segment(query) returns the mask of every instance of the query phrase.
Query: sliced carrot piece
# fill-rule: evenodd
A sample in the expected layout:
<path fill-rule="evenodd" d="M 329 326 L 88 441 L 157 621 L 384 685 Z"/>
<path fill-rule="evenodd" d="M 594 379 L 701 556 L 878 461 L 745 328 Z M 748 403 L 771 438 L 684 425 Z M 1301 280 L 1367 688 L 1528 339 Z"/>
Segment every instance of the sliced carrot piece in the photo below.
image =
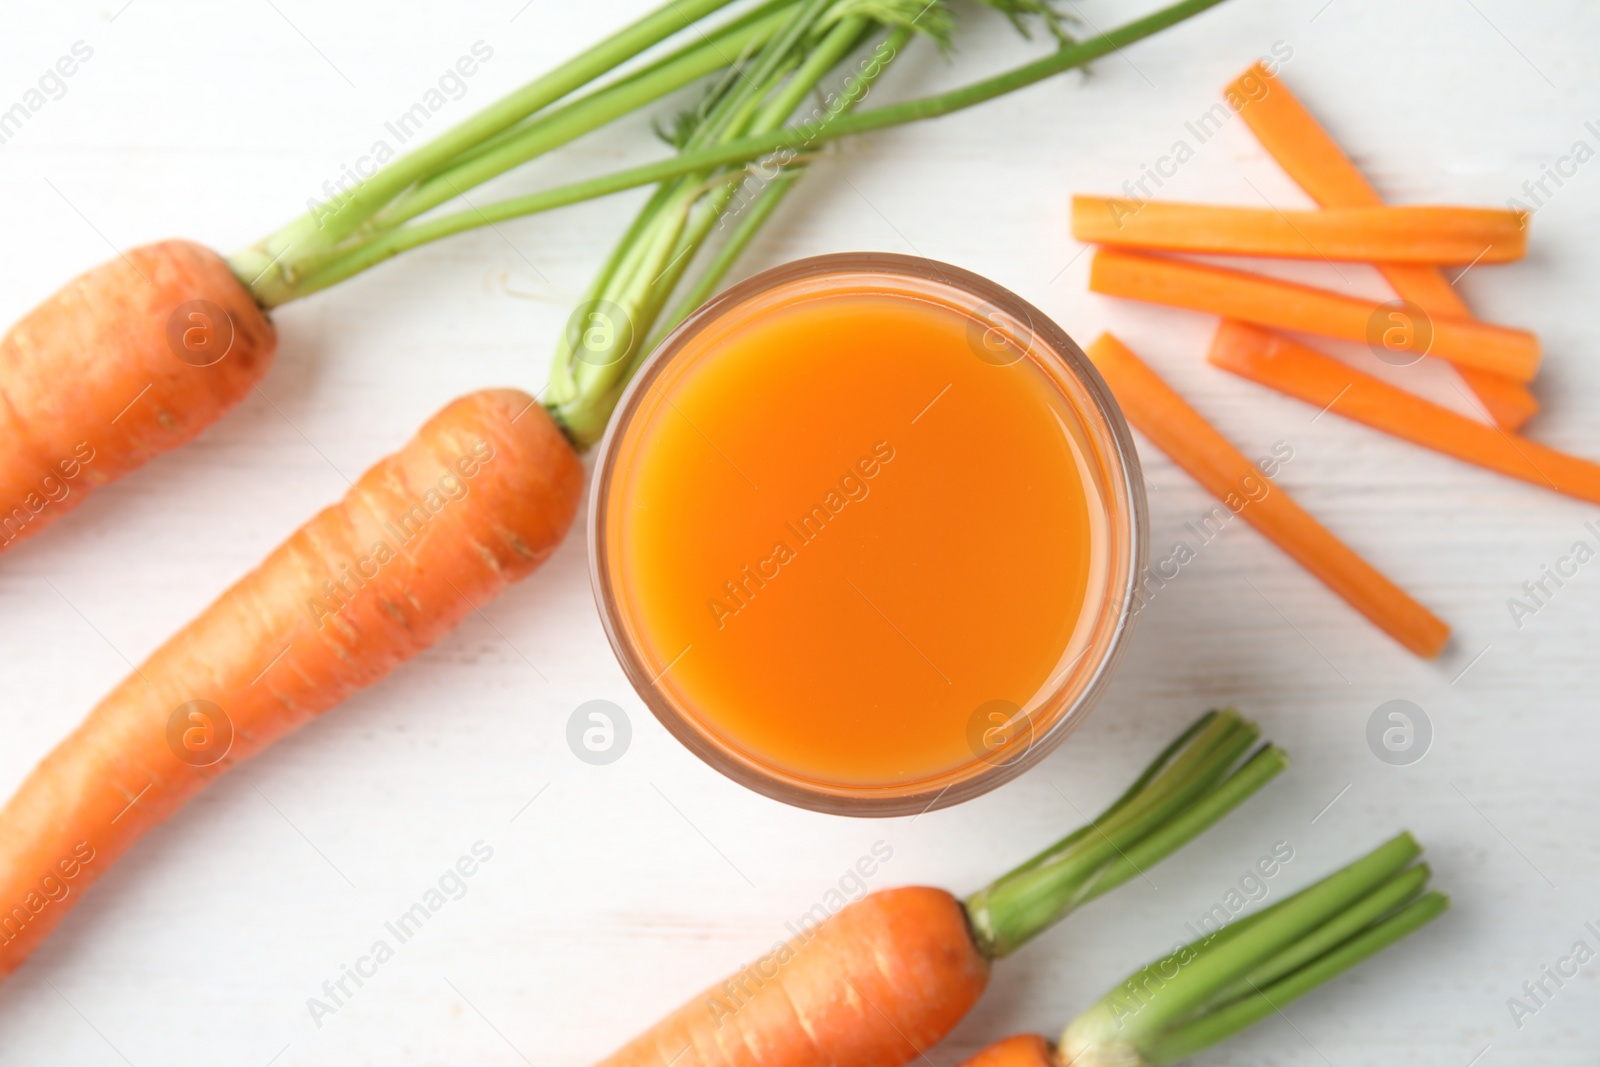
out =
<path fill-rule="evenodd" d="M 1389 207 L 1375 206 L 1299 211 L 1079 195 L 1073 197 L 1072 236 L 1084 242 L 1169 251 L 1368 262 L 1451 264 L 1506 262 L 1522 258 L 1526 251 L 1525 214 L 1503 209 L 1444 206 Z"/>
<path fill-rule="evenodd" d="M 1291 178 L 1323 208 L 1376 207 L 1384 201 L 1332 138 L 1298 99 L 1258 62 L 1225 90 L 1252 132 Z M 1470 318 L 1472 314 L 1455 289 L 1434 266 L 1379 264 L 1378 268 L 1399 297 L 1422 308 L 1429 316 Z M 1540 409 L 1537 399 L 1525 385 L 1500 375 L 1460 365 L 1456 368 L 1498 426 L 1516 431 Z"/>
<path fill-rule="evenodd" d="M 1090 271 L 1090 288 L 1095 292 L 1191 309 L 1262 325 L 1359 342 L 1378 340 L 1391 351 L 1412 352 L 1490 371 L 1521 381 L 1531 380 L 1541 359 L 1538 337 L 1523 330 L 1465 319 L 1443 318 L 1417 321 L 1403 311 L 1371 301 L 1247 272 L 1103 247 L 1096 254 Z"/>
<path fill-rule="evenodd" d="M 1600 503 L 1600 464 L 1559 451 L 1464 416 L 1405 391 L 1296 342 L 1245 324 L 1225 320 L 1218 330 L 1207 358 L 1212 364 L 1306 402 L 1446 455 L 1591 502 Z"/>
<path fill-rule="evenodd" d="M 1130 422 L 1209 491 L 1402 645 L 1422 657 L 1436 657 L 1449 638 L 1449 626 L 1402 590 L 1319 523 L 1282 490 L 1265 481 L 1258 469 L 1130 350 L 1110 334 L 1104 334 L 1088 348 L 1088 355 L 1109 385 Z"/>

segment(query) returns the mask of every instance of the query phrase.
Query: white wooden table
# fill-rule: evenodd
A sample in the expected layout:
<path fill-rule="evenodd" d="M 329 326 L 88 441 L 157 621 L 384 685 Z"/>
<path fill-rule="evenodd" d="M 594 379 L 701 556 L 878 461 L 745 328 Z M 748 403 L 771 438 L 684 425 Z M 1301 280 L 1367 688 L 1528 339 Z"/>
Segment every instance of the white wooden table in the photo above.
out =
<path fill-rule="evenodd" d="M 1595 509 L 1425 453 L 1230 378 L 1202 364 L 1208 320 L 1088 295 L 1085 257 L 1066 232 L 1071 191 L 1115 192 L 1179 140 L 1232 76 L 1279 41 L 1293 50 L 1282 74 L 1394 201 L 1502 204 L 1581 142 L 1600 150 L 1599 16 L 1591 6 L 1482 0 L 1238 0 L 1123 56 L 965 114 L 848 145 L 808 180 L 753 251 L 749 269 L 828 250 L 919 252 L 988 274 L 1043 307 L 1082 340 L 1114 327 L 1251 455 L 1291 444 L 1279 484 L 1456 626 L 1455 644 L 1437 664 L 1404 653 L 1240 523 L 1205 548 L 1147 610 L 1117 684 L 1084 730 L 1030 775 L 974 803 L 911 820 L 849 821 L 783 808 L 722 780 L 669 739 L 627 687 L 599 628 L 577 535 L 537 574 L 417 661 L 221 782 L 125 859 L 0 993 L 0 1064 L 588 1064 L 697 988 L 757 955 L 880 839 L 894 849 L 873 885 L 925 882 L 967 890 L 1064 832 L 1114 794 L 1165 739 L 1205 706 L 1233 702 L 1293 752 L 1296 767 L 1197 846 L 1071 920 L 1001 966 L 987 999 L 931 1059 L 939 1067 L 1023 1028 L 1052 1033 L 1114 979 L 1171 944 L 1278 840 L 1296 850 L 1275 894 L 1338 865 L 1404 826 L 1418 833 L 1456 907 L 1443 921 L 1204 1061 L 1255 1064 L 1590 1064 L 1600 1029 L 1594 962 L 1517 1026 L 1506 1004 L 1600 920 L 1594 688 L 1600 563 L 1589 564 L 1519 629 L 1506 602 L 1580 538 Z M 259 394 L 196 443 L 104 491 L 48 535 L 0 558 L 0 790 L 7 792 L 122 674 L 451 396 L 489 384 L 539 387 L 558 327 L 638 196 L 585 206 L 442 244 L 279 314 L 279 360 Z M 436 121 L 455 120 L 634 15 L 643 1 L 317 4 L 302 0 L 75 0 L 0 13 L 0 108 L 82 40 L 94 54 L 0 151 L 0 321 L 10 322 L 72 274 L 128 245 L 179 235 L 232 251 L 293 215 L 478 40 L 494 53 Z M 1600 369 L 1591 327 L 1600 259 L 1600 162 L 1588 162 L 1545 199 L 1525 264 L 1475 269 L 1459 284 L 1482 316 L 1539 330 L 1548 349 L 1537 438 L 1600 457 Z M 1306 205 L 1237 120 L 1204 144 L 1162 193 L 1191 200 Z M 494 849 L 466 889 L 320 1027 L 306 1004 L 477 841 Z M 579 762 L 563 741 L 567 715 L 593 698 L 615 700 L 632 716 L 633 747 L 605 768 Z M 1380 763 L 1364 740 L 1368 715 L 1391 698 L 1415 701 L 1433 722 L 1432 751 L 1411 767 Z M 1146 447 L 1154 548 L 1164 551 L 1210 504 L 1190 479 Z M 608 167 L 646 151 L 642 118 L 501 184 L 509 190 Z M 967 8 L 956 77 L 997 68 L 1024 51 L 1000 20 Z M 953 74 L 929 52 L 901 64 L 886 95 L 950 84 Z M 1315 267 L 1288 274 L 1386 296 L 1370 269 Z M 1107 27 L 1146 5 L 1084 0 L 1084 20 Z M 1419 386 L 1459 405 L 1442 373 Z"/>

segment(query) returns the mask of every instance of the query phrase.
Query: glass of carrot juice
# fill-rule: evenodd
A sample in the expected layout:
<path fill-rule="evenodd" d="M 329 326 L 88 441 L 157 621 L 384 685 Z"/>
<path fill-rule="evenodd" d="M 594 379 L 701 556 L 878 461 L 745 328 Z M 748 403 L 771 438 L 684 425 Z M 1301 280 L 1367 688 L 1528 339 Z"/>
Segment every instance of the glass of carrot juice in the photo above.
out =
<path fill-rule="evenodd" d="M 853 815 L 911 814 L 962 801 L 1008 780 L 1042 758 L 1076 726 L 1103 691 L 1129 637 L 1146 546 L 1144 485 L 1129 431 L 1109 392 L 1077 345 L 1042 313 L 1012 293 L 966 270 L 914 257 L 863 252 L 805 259 L 754 276 L 710 301 L 660 343 L 623 395 L 599 455 L 589 526 L 592 578 L 605 630 L 632 685 L 666 728 L 714 768 L 767 796 L 816 810 Z"/>

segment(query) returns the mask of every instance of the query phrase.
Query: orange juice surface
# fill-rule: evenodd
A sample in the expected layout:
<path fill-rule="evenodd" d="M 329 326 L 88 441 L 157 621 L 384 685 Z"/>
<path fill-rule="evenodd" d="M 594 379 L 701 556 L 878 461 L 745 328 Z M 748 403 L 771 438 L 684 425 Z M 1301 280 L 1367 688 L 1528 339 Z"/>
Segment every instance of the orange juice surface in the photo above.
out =
<path fill-rule="evenodd" d="M 802 291 L 741 316 L 737 309 L 689 341 L 650 387 L 618 441 L 607 505 L 607 551 L 622 620 L 658 688 L 717 745 L 768 772 L 829 788 L 887 787 L 934 780 L 976 762 L 975 727 L 989 707 L 1026 708 L 1067 667 L 1097 568 L 1104 569 L 1104 507 L 1088 474 L 1082 425 L 1044 356 L 1016 350 L 983 358 L 983 324 L 961 309 L 913 294 L 861 285 L 850 291 Z"/>

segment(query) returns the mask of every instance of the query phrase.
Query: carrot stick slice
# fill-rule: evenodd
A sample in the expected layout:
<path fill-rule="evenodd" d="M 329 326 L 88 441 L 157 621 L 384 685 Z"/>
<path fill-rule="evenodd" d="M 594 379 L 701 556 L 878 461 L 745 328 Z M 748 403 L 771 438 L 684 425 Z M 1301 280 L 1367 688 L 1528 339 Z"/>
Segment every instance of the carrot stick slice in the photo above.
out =
<path fill-rule="evenodd" d="M 1377 207 L 1384 202 L 1331 137 L 1283 84 L 1258 62 L 1225 90 L 1229 99 L 1236 102 L 1241 117 L 1283 169 L 1312 199 L 1325 208 Z M 1379 264 L 1378 268 L 1400 298 L 1420 307 L 1428 316 L 1470 318 L 1471 312 L 1452 286 L 1434 266 Z M 1540 409 L 1537 400 L 1527 387 L 1506 377 L 1459 365 L 1457 370 L 1497 424 L 1508 430 L 1517 430 Z"/>
<path fill-rule="evenodd" d="M 1124 344 L 1105 333 L 1088 348 L 1088 355 L 1109 385 L 1131 423 L 1209 491 L 1402 645 L 1422 657 L 1436 657 L 1448 640 L 1450 627 L 1374 568 L 1305 511 L 1280 488 L 1270 487 L 1252 462 L 1225 439 Z"/>
<path fill-rule="evenodd" d="M 1426 264 L 1506 262 L 1522 258 L 1526 251 L 1525 214 L 1511 210 L 1446 206 L 1389 207 L 1377 206 L 1298 211 L 1078 195 L 1073 198 L 1072 233 L 1079 241 L 1137 248 L 1231 255 L 1284 257 L 1362 262 L 1393 262 Z"/>
<path fill-rule="evenodd" d="M 1480 368 L 1525 382 L 1535 375 L 1541 355 L 1538 339 L 1527 331 L 1464 319 L 1443 318 L 1418 324 L 1393 308 L 1371 301 L 1242 271 L 1102 247 L 1096 254 L 1090 272 L 1090 289 L 1095 292 L 1181 307 L 1266 326 L 1367 343 L 1379 341 L 1392 351 L 1413 352 Z"/>
<path fill-rule="evenodd" d="M 1559 451 L 1455 413 L 1289 339 L 1244 324 L 1225 320 L 1218 330 L 1207 358 L 1212 364 L 1306 402 L 1448 456 L 1591 502 L 1600 503 L 1600 464 Z"/>

